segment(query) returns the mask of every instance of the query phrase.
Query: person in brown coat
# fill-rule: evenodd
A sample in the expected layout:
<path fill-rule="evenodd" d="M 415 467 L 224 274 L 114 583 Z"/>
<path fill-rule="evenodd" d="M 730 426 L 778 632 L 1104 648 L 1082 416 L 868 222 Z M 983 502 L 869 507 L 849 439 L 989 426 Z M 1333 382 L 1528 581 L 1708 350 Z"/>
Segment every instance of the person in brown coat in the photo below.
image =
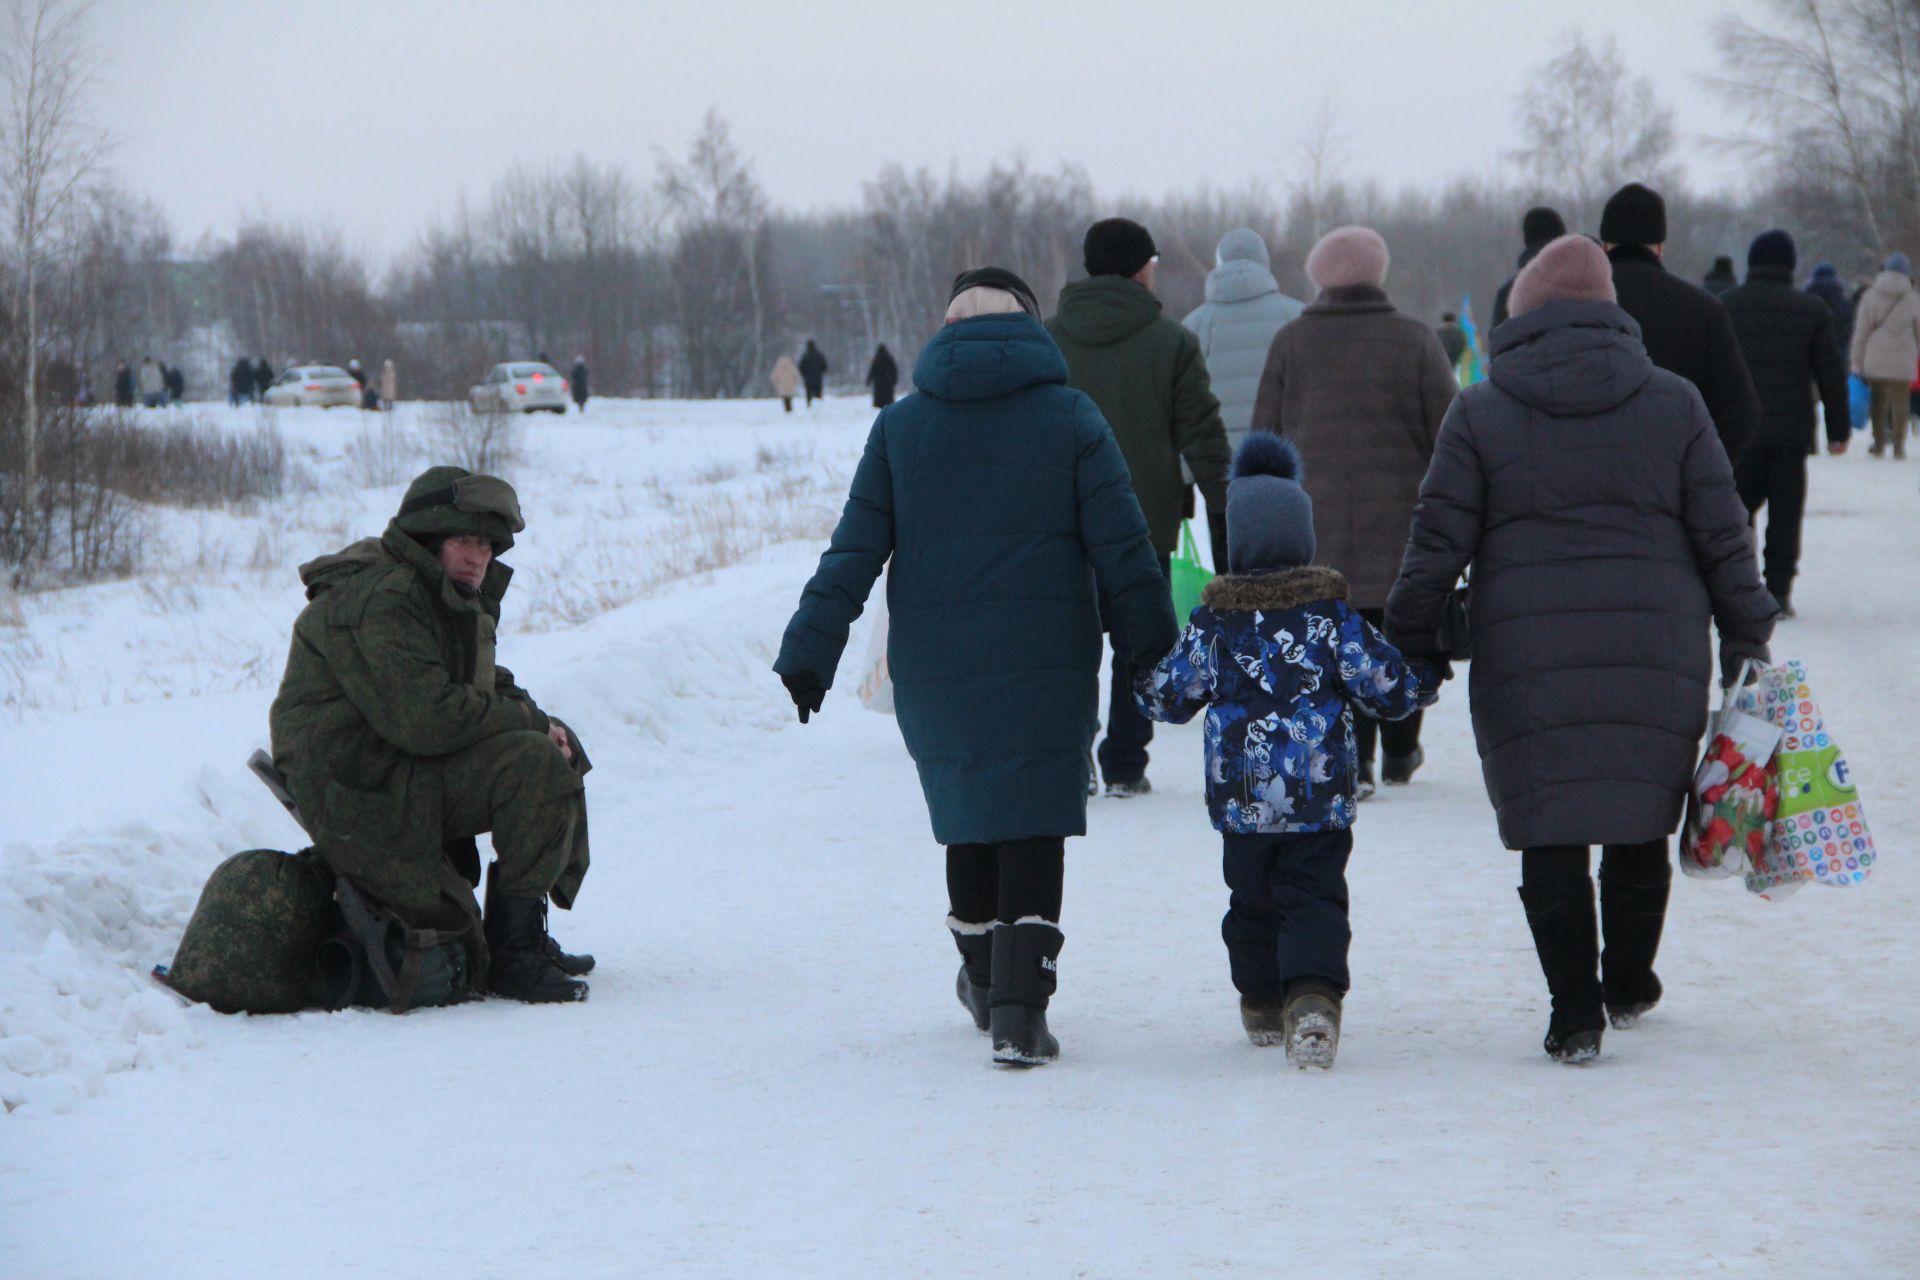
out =
<path fill-rule="evenodd" d="M 1355 610 L 1376 627 L 1398 573 L 1412 515 L 1443 418 L 1459 387 L 1436 331 L 1396 309 L 1383 288 L 1390 255 L 1383 239 L 1368 227 L 1341 227 L 1323 237 L 1309 254 L 1305 268 L 1319 294 L 1301 316 L 1276 334 L 1258 389 L 1251 427 L 1278 433 L 1294 441 L 1303 460 L 1303 483 L 1313 504 L 1319 562 L 1344 574 Z M 1382 781 L 1405 784 L 1425 758 L 1419 743 L 1420 714 L 1384 725 L 1355 710 L 1355 734 L 1359 762 L 1356 795 L 1372 794 L 1375 738 L 1383 738 Z"/>

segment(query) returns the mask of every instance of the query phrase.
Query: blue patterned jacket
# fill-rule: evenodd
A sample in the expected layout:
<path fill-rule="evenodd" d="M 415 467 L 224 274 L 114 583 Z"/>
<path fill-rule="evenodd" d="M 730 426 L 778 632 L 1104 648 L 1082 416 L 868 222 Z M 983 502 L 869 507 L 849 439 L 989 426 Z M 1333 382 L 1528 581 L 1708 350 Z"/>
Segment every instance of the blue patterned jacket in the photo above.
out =
<path fill-rule="evenodd" d="M 1135 681 L 1134 696 L 1143 713 L 1156 720 L 1183 724 L 1206 706 L 1205 755 L 1208 809 L 1217 830 L 1241 834 L 1342 830 L 1353 824 L 1356 757 L 1350 702 L 1382 720 L 1400 720 L 1437 699 L 1440 677 L 1430 666 L 1409 662 L 1348 604 L 1345 579 L 1330 569 L 1310 567 L 1269 574 L 1218 577 L 1210 583 L 1174 650 Z"/>

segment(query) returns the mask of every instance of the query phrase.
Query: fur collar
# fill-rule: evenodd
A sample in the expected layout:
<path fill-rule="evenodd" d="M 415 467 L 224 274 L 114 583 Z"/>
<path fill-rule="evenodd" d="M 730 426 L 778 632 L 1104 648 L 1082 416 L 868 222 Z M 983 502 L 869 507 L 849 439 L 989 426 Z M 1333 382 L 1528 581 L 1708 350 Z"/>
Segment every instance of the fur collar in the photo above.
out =
<path fill-rule="evenodd" d="M 1203 590 L 1201 604 L 1217 612 L 1279 611 L 1321 600 L 1344 600 L 1348 598 L 1348 586 L 1343 576 L 1332 568 L 1309 566 L 1274 573 L 1216 576 Z"/>

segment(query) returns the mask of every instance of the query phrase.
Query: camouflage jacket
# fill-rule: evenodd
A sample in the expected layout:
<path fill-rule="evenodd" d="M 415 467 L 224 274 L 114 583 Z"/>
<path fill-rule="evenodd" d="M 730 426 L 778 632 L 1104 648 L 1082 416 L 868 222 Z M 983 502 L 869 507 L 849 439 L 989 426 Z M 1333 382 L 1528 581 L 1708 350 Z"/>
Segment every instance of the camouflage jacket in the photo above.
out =
<path fill-rule="evenodd" d="M 270 713 L 272 751 L 327 862 L 393 908 L 437 915 L 446 898 L 465 906 L 478 865 L 456 872 L 442 851 L 443 788 L 438 760 L 500 733 L 549 729 L 550 720 L 495 659 L 495 634 L 511 569 L 495 560 L 476 598 L 459 594 L 432 553 L 392 525 L 384 534 L 300 566 L 309 601 L 296 621 L 285 673 Z"/>

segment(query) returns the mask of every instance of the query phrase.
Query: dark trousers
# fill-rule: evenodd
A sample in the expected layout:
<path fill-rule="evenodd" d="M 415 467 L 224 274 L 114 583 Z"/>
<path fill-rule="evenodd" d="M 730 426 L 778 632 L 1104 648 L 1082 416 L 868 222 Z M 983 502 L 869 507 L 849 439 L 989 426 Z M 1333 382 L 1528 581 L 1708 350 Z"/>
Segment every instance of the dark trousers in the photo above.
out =
<path fill-rule="evenodd" d="M 1133 654 L 1123 627 L 1112 611 L 1109 600 L 1103 595 L 1100 601 L 1101 618 L 1112 646 L 1111 685 L 1105 736 L 1098 748 L 1097 757 L 1100 774 L 1107 783 L 1136 781 L 1145 776 L 1149 760 L 1148 748 L 1153 736 L 1153 723 L 1138 710 L 1131 693 L 1131 677 L 1136 663 L 1156 663 L 1164 654 Z M 1159 567 L 1163 582 L 1168 582 L 1170 555 L 1159 556 Z"/>
<path fill-rule="evenodd" d="M 1420 747 L 1420 733 L 1424 713 L 1420 710 L 1399 721 L 1380 721 L 1367 714 L 1357 705 L 1352 705 L 1352 712 L 1359 765 L 1371 771 L 1375 755 L 1376 738 L 1381 742 L 1385 756 L 1399 758 L 1410 756 Z M 1377 628 L 1383 626 L 1383 609 L 1358 609 L 1358 613 L 1369 623 Z"/>
<path fill-rule="evenodd" d="M 811 407 L 816 399 L 824 399 L 823 384 L 812 382 L 807 382 L 804 387 L 807 407 Z"/>
<path fill-rule="evenodd" d="M 947 847 L 946 871 L 951 915 L 964 924 L 1011 923 L 1033 917 L 1058 925 L 1061 909 L 1064 860 L 1064 837 L 1044 837 L 992 843 L 958 844 Z"/>
<path fill-rule="evenodd" d="M 1788 598 L 1801 552 L 1802 525 L 1807 486 L 1807 454 L 1800 448 L 1755 444 L 1742 453 L 1736 467 L 1737 490 L 1752 520 L 1763 505 L 1768 511 L 1763 558 L 1765 582 L 1770 592 L 1778 599 Z"/>
<path fill-rule="evenodd" d="M 1220 929 L 1227 947 L 1233 984 L 1242 995 L 1261 1002 L 1281 999 L 1290 981 L 1311 978 L 1330 983 L 1344 993 L 1349 987 L 1348 952 L 1351 936 L 1345 867 L 1353 844 L 1350 830 L 1327 832 L 1247 835 L 1223 833 L 1223 874 L 1230 891 L 1230 905 Z"/>
<path fill-rule="evenodd" d="M 1578 884 L 1589 877 L 1590 850 L 1588 846 L 1556 845 L 1531 848 L 1522 851 L 1522 883 L 1527 887 L 1560 888 Z M 1635 883 L 1663 881 L 1671 877 L 1667 841 L 1661 839 L 1641 844 L 1603 846 L 1600 872 L 1603 879 L 1618 879 Z"/>

